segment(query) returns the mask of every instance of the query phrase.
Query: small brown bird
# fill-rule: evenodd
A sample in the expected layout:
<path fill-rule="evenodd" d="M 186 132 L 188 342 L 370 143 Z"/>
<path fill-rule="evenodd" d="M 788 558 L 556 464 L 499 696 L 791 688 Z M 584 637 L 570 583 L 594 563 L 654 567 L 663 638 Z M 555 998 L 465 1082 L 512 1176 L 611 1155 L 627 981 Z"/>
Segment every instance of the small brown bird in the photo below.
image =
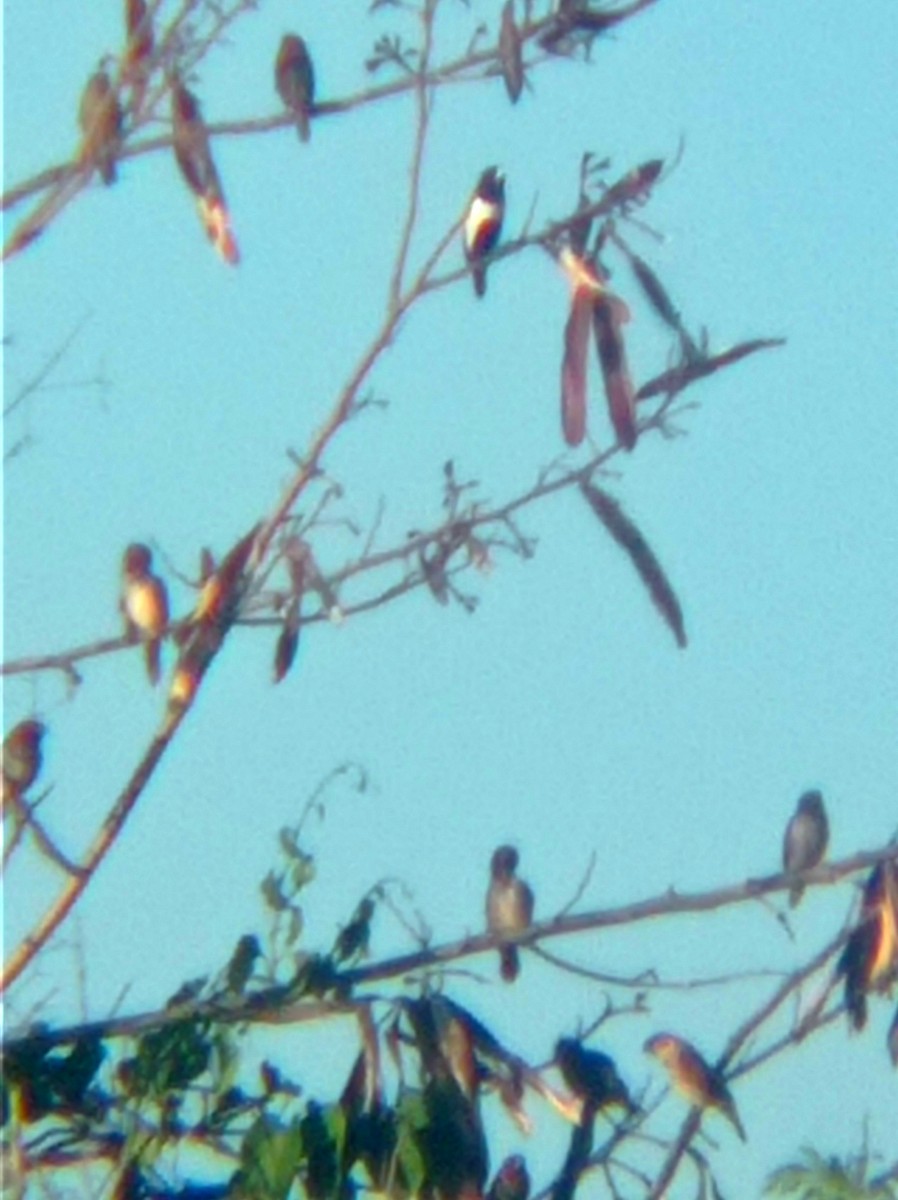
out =
<path fill-rule="evenodd" d="M 172 112 L 173 146 L 177 163 L 188 186 L 196 198 L 199 216 L 208 237 L 221 257 L 231 265 L 238 265 L 240 258 L 239 249 L 230 226 L 230 217 L 220 179 L 210 149 L 208 132 L 196 97 L 176 79 L 172 85 Z"/>
<path fill-rule="evenodd" d="M 32 786 L 40 771 L 42 764 L 41 742 L 47 731 L 44 723 L 35 719 L 26 719 L 14 726 L 4 739 L 2 747 L 2 763 L 0 769 L 3 802 L 18 800 Z"/>
<path fill-rule="evenodd" d="M 722 1074 L 707 1063 L 695 1047 L 685 1040 L 668 1033 L 659 1033 L 649 1038 L 644 1045 L 644 1050 L 658 1059 L 668 1071 L 673 1085 L 692 1105 L 700 1109 L 715 1108 L 724 1114 L 731 1122 L 742 1140 L 747 1142 L 747 1136 L 737 1111 L 735 1103 Z"/>
<path fill-rule="evenodd" d="M 298 133 L 301 141 L 308 142 L 310 137 L 310 115 L 314 109 L 315 80 L 313 64 L 304 40 L 297 35 L 287 34 L 282 38 L 275 63 L 275 83 L 276 89 L 286 108 L 295 115 Z"/>
<path fill-rule="evenodd" d="M 829 827 L 821 793 L 815 790 L 804 793 L 799 799 L 796 810 L 788 824 L 785 835 L 783 849 L 783 866 L 786 873 L 798 872 L 813 868 L 823 860 L 829 840 Z M 797 881 L 790 889 L 790 906 L 794 907 L 799 903 L 805 886 Z"/>
<path fill-rule="evenodd" d="M 607 1055 L 599 1051 L 588 1049 L 576 1038 L 566 1037 L 558 1040 L 555 1049 L 555 1061 L 568 1087 L 582 1100 L 585 1110 L 591 1110 L 592 1115 L 600 1109 L 613 1105 L 619 1105 L 631 1113 L 637 1111 L 625 1085 L 618 1074 L 613 1060 Z"/>
<path fill-rule="evenodd" d="M 79 122 L 82 132 L 82 140 L 79 156 L 82 167 L 99 170 L 103 182 L 108 186 L 116 182 L 116 158 L 121 146 L 123 115 L 115 90 L 106 71 L 100 68 L 89 79 L 82 94 L 79 112 Z"/>
<path fill-rule="evenodd" d="M 486 898 L 486 922 L 490 932 L 502 934 L 521 934 L 533 923 L 534 897 L 529 885 L 515 875 L 519 860 L 518 850 L 509 845 L 501 845 L 492 855 L 490 870 L 491 878 Z M 514 944 L 500 947 L 500 971 L 502 978 L 508 982 L 515 981 L 520 969 L 518 949 Z"/>
<path fill-rule="evenodd" d="M 157 684 L 160 676 L 161 639 L 169 622 L 169 611 L 167 589 L 161 578 L 152 572 L 152 552 L 145 544 L 135 543 L 128 546 L 123 556 L 122 571 L 122 589 L 119 606 L 124 619 L 127 636 L 133 641 L 145 640 L 146 667 L 151 684 Z"/>

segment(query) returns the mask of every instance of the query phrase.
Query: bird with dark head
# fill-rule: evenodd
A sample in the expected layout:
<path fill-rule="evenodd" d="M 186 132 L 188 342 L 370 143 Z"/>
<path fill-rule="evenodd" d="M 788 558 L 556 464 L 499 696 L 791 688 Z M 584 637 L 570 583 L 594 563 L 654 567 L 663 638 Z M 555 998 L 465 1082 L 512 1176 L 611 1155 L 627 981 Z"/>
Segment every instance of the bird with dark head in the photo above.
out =
<path fill-rule="evenodd" d="M 706 1062 L 696 1048 L 684 1039 L 668 1033 L 659 1033 L 649 1038 L 644 1045 L 645 1052 L 657 1058 L 667 1070 L 673 1085 L 693 1106 L 702 1110 L 714 1107 L 730 1120 L 742 1141 L 748 1140 L 732 1096 L 721 1073 Z"/>
<path fill-rule="evenodd" d="M 171 95 L 172 111 L 172 142 L 177 163 L 188 186 L 196 198 L 198 213 L 207 236 L 223 260 L 232 265 L 237 265 L 240 260 L 239 248 L 231 229 L 230 216 L 221 182 L 211 151 L 208 131 L 196 96 L 176 78 L 172 81 Z"/>
<path fill-rule="evenodd" d="M 487 1195 L 487 1200 L 528 1200 L 531 1182 L 524 1158 L 517 1154 L 508 1157 L 504 1160 L 491 1183 Z"/>
<path fill-rule="evenodd" d="M 315 80 L 313 64 L 304 40 L 297 35 L 287 34 L 282 38 L 275 63 L 275 87 L 285 107 L 294 115 L 300 140 L 308 143 L 310 136 L 310 115 L 314 108 Z"/>
<path fill-rule="evenodd" d="M 486 294 L 486 261 L 498 242 L 501 232 L 505 208 L 505 177 L 495 166 L 491 166 L 482 173 L 471 199 L 463 227 L 465 256 L 472 269 L 475 292 L 479 298 Z"/>
<path fill-rule="evenodd" d="M 155 685 L 160 679 L 161 639 L 169 622 L 169 610 L 167 590 L 163 580 L 152 571 L 152 550 L 142 543 L 133 543 L 127 547 L 122 560 L 122 588 L 119 605 L 125 623 L 126 635 L 133 641 L 144 641 L 147 672 L 151 684 Z"/>
<path fill-rule="evenodd" d="M 845 978 L 844 1004 L 854 1030 L 863 1030 L 867 1019 L 867 993 L 887 989 L 898 973 L 898 867 L 892 859 L 877 864 L 865 883 L 862 898 L 860 921 L 850 935 L 836 967 L 836 976 Z"/>
<path fill-rule="evenodd" d="M 789 821 L 785 834 L 783 848 L 783 867 L 787 874 L 808 870 L 819 865 L 825 855 L 829 838 L 829 827 L 821 793 L 815 790 L 806 792 L 800 797 L 795 812 Z M 799 902 L 804 890 L 804 885 L 796 881 L 790 888 L 790 905 L 794 908 Z"/>
<path fill-rule="evenodd" d="M 495 850 L 492 856 L 490 868 L 491 876 L 486 898 L 486 922 L 491 933 L 516 935 L 523 933 L 532 923 L 534 907 L 534 897 L 529 885 L 515 875 L 519 859 L 518 851 L 511 845 L 502 845 Z M 500 947 L 500 972 L 503 979 L 512 983 L 517 977 L 520 967 L 517 945 L 510 944 Z"/>
<path fill-rule="evenodd" d="M 607 1055 L 599 1051 L 588 1049 L 576 1038 L 565 1037 L 558 1040 L 555 1047 L 554 1059 L 566 1084 L 583 1103 L 584 1112 L 593 1115 L 600 1109 L 616 1105 L 624 1108 L 630 1113 L 635 1113 L 637 1109 L 617 1071 L 614 1061 Z"/>
<path fill-rule="evenodd" d="M 0 767 L 0 778 L 2 782 L 2 796 L 4 804 L 8 801 L 18 801 L 32 785 L 40 772 L 42 764 L 41 742 L 47 731 L 45 725 L 39 720 L 31 718 L 19 722 L 5 737 L 2 747 L 2 763 Z"/>
<path fill-rule="evenodd" d="M 116 92 L 106 71 L 100 68 L 90 77 L 82 94 L 79 112 L 79 122 L 82 132 L 82 140 L 79 156 L 81 164 L 85 167 L 98 170 L 104 183 L 108 186 L 116 182 L 116 158 L 121 148 L 122 136 L 123 114 Z"/>

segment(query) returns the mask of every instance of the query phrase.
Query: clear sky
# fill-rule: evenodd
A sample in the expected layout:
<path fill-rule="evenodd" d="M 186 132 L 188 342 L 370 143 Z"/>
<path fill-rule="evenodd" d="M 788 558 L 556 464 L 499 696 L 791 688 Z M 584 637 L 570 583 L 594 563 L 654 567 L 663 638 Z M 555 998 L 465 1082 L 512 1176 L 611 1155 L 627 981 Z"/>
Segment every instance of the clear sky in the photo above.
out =
<path fill-rule="evenodd" d="M 696 332 L 706 326 L 714 350 L 757 335 L 789 339 L 690 391 L 676 439 L 647 435 L 604 482 L 642 526 L 682 597 L 690 646 L 679 652 L 623 557 L 570 490 L 521 515 L 522 529 L 539 542 L 531 561 L 499 555 L 491 575 L 465 579 L 481 601 L 474 616 L 420 592 L 367 616 L 305 630 L 298 667 L 279 688 L 270 685 L 272 634 L 238 630 L 75 918 L 9 999 L 8 1020 L 32 1011 L 63 1020 L 157 1007 L 186 979 L 222 966 L 241 933 L 263 929 L 257 884 L 276 857 L 276 836 L 327 772 L 348 758 L 365 765 L 376 786 L 363 797 L 337 797 L 313 837 L 320 873 L 307 905 L 309 947 L 325 946 L 364 890 L 381 877 L 401 877 L 440 942 L 480 929 L 489 855 L 498 841 L 516 841 L 542 917 L 567 904 L 596 852 L 584 909 L 725 884 L 778 869 L 783 828 L 802 789 L 820 786 L 830 812 L 833 856 L 882 845 L 898 826 L 896 259 L 898 7 L 890 0 L 809 5 L 663 1 L 596 47 L 593 64 L 549 64 L 513 109 L 499 81 L 439 92 L 424 167 L 418 262 L 457 216 L 483 166 L 499 162 L 508 175 L 508 234 L 571 208 L 583 151 L 613 158 L 612 177 L 649 158 L 682 159 L 641 215 L 663 238 L 632 233 Z M 399 231 L 415 122 L 410 96 L 315 123 L 308 147 L 290 129 L 214 142 L 244 260 L 232 271 L 210 251 L 168 152 L 124 162 L 116 188 L 94 185 L 5 273 L 7 403 L 78 326 L 80 331 L 49 383 L 5 421 L 5 443 L 31 439 L 5 469 L 4 658 L 61 650 L 117 633 L 118 562 L 128 541 L 149 540 L 181 575 L 193 578 L 202 545 L 221 553 L 273 505 L 301 452 L 380 324 Z M 371 380 L 379 399 L 335 440 L 324 466 L 346 490 L 338 512 L 367 532 L 384 502 L 379 546 L 438 521 L 443 462 L 495 502 L 522 492 L 563 453 L 556 394 L 567 293 L 557 271 L 539 250 L 497 264 L 479 304 L 467 279 L 414 310 Z M 848 1039 L 841 1025 L 740 1083 L 736 1097 L 751 1140 L 747 1150 L 716 1123 L 726 1195 L 754 1196 L 766 1172 L 807 1144 L 835 1154 L 869 1143 L 895 1156 L 896 1079 L 883 1045 L 893 1007 L 879 1000 L 864 1036 Z M 88 661 L 74 697 L 54 674 L 5 682 L 5 729 L 36 707 L 49 721 L 47 822 L 72 854 L 89 839 L 154 733 L 162 705 L 133 651 Z M 78 95 L 99 57 L 121 43 L 119 0 L 67 5 L 37 0 L 5 7 L 5 186 L 74 153 Z M 369 19 L 365 2 L 263 3 L 203 65 L 195 86 L 210 121 L 273 115 L 272 56 L 285 29 L 303 33 L 314 55 L 321 99 L 365 87 L 363 60 L 376 36 L 402 22 L 389 8 Z M 763 908 L 657 923 L 551 947 L 599 969 L 632 972 L 657 964 L 676 977 L 799 964 L 834 933 L 851 899 L 848 887 L 810 895 L 796 916 L 794 944 Z M 527 955 L 516 989 L 466 982 L 457 994 L 527 1058 L 546 1060 L 556 1036 L 594 1018 L 604 1002 L 596 985 L 561 977 Z M 653 1015 L 615 1023 L 605 1044 L 634 1088 L 654 1074 L 639 1047 L 658 1026 L 683 1031 L 713 1057 L 764 989 L 658 995 Z M 627 336 L 637 380 L 664 369 L 669 344 L 622 263 L 608 258 L 635 315 Z M 5 935 L 12 947 L 47 902 L 57 877 L 22 860 L 9 872 Z M 494 23 L 498 0 L 447 5 L 436 57 L 461 54 L 477 19 Z M 537 1108 L 539 1150 L 528 1151 L 536 1183 L 546 1183 L 559 1153 L 552 1115 Z M 321 564 L 338 568 L 361 544 L 338 522 L 314 536 Z M 404 930 L 384 913 L 374 931 L 375 956 L 409 948 Z M 595 377 L 592 430 L 600 445 L 610 437 Z M 194 595 L 168 572 L 175 611 L 187 612 Z M 661 1125 L 676 1130 L 683 1106 L 671 1100 Z M 473 963 L 492 982 L 493 961 Z"/>

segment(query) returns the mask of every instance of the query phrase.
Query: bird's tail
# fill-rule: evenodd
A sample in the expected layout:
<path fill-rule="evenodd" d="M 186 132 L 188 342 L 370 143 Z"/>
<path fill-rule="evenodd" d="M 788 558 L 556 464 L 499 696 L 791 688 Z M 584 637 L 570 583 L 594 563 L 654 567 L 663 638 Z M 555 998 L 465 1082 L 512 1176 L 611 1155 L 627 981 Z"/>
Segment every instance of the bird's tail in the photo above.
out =
<path fill-rule="evenodd" d="M 161 642 L 159 638 L 147 641 L 145 648 L 145 657 L 147 673 L 150 681 L 154 687 L 158 684 L 161 674 Z"/>
<path fill-rule="evenodd" d="M 516 946 L 511 945 L 502 947 L 500 951 L 500 972 L 502 979 L 508 982 L 512 982 L 517 978 L 520 968 L 520 963 L 518 950 Z"/>

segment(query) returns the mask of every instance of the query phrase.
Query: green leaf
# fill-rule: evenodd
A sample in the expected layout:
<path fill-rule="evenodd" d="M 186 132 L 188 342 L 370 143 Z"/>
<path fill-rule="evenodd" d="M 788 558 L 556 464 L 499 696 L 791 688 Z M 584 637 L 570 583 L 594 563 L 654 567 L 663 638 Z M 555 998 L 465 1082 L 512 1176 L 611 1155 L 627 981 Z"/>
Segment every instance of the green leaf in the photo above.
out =
<path fill-rule="evenodd" d="M 261 1115 L 248 1132 L 241 1147 L 241 1165 L 232 1180 L 231 1195 L 242 1200 L 285 1200 L 296 1178 L 303 1159 L 303 1136 L 297 1123 L 285 1125 L 266 1115 Z"/>

